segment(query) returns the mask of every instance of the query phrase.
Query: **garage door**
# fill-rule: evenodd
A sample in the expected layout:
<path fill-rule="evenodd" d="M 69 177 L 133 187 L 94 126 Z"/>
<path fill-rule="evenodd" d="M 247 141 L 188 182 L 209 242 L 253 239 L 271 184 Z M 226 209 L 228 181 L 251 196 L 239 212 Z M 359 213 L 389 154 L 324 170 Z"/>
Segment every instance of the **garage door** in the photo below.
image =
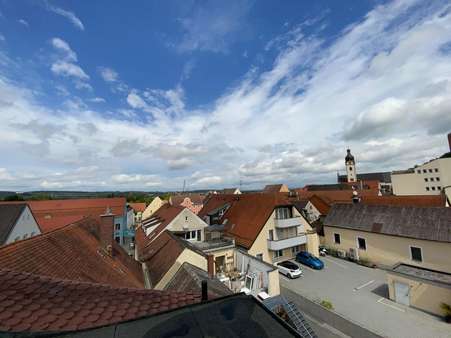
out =
<path fill-rule="evenodd" d="M 397 282 L 394 283 L 395 291 L 395 298 L 396 302 L 405 305 L 409 306 L 410 304 L 410 288 L 408 284 Z"/>

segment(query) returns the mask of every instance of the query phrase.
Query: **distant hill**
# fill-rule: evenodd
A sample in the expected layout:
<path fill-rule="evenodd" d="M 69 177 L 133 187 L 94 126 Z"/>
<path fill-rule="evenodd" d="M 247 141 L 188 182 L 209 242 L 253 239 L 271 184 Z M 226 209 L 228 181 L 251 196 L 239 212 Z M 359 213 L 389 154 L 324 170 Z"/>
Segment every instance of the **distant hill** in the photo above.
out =
<path fill-rule="evenodd" d="M 2 199 L 6 197 L 11 196 L 16 194 L 15 192 L 7 191 L 0 191 L 0 199 Z"/>

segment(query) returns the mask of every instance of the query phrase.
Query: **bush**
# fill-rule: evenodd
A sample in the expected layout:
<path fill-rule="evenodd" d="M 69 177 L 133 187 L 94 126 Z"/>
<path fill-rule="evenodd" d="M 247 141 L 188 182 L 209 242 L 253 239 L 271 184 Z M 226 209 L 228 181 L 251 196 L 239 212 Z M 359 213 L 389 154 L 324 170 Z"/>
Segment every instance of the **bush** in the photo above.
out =
<path fill-rule="evenodd" d="M 333 310 L 334 309 L 333 305 L 330 301 L 326 300 L 322 300 L 320 303 L 320 305 L 324 307 L 329 310 Z"/>

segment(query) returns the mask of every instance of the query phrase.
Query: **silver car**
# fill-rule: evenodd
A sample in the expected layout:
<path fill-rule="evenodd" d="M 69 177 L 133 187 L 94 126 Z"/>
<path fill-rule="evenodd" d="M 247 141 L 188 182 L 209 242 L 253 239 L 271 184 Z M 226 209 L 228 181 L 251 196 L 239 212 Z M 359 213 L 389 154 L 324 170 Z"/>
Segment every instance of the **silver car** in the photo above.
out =
<path fill-rule="evenodd" d="M 302 275 L 302 271 L 300 267 L 295 263 L 291 261 L 286 260 L 286 261 L 279 262 L 275 264 L 278 268 L 279 272 L 289 278 L 297 278 L 301 276 Z"/>

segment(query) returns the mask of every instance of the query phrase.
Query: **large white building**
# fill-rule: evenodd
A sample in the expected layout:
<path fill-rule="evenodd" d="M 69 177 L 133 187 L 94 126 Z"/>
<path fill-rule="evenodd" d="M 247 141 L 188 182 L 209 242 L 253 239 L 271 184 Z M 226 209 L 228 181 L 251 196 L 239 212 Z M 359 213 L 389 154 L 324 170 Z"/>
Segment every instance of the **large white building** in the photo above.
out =
<path fill-rule="evenodd" d="M 425 163 L 403 171 L 396 171 L 392 173 L 392 179 L 393 193 L 396 195 L 435 195 L 440 194 L 443 190 L 446 194 L 449 201 L 451 198 L 451 132 L 448 136 L 450 151 L 438 158 L 429 161 Z"/>

